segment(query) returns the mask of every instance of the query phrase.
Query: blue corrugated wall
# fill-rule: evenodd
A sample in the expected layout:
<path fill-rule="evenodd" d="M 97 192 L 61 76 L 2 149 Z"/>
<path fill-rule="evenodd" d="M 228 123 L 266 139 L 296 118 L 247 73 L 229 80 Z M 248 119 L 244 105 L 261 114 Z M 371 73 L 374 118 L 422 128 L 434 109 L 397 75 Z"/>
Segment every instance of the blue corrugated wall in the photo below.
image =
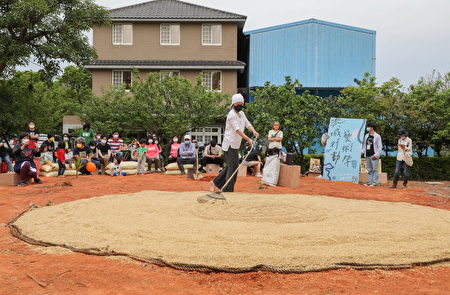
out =
<path fill-rule="evenodd" d="M 298 78 L 304 87 L 331 88 L 342 88 L 354 84 L 354 78 L 361 79 L 366 71 L 375 76 L 375 50 L 376 32 L 347 26 L 311 19 L 306 21 L 253 31 L 245 33 L 250 35 L 249 70 L 249 87 L 263 86 L 266 81 L 279 85 L 284 83 L 284 77 L 289 75 L 293 78 Z"/>

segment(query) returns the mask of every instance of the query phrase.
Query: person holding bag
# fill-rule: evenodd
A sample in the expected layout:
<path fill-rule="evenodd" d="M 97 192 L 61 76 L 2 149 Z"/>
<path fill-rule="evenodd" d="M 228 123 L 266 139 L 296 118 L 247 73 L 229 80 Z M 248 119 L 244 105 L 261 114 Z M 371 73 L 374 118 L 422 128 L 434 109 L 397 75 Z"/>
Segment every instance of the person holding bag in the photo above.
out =
<path fill-rule="evenodd" d="M 398 135 L 400 138 L 398 141 L 398 149 L 396 165 L 394 176 L 393 184 L 390 188 L 396 188 L 400 175 L 401 171 L 403 167 L 403 188 L 406 188 L 407 186 L 409 175 L 409 167 L 413 166 L 412 153 L 412 140 L 408 137 L 408 133 L 403 129 L 398 130 Z"/>

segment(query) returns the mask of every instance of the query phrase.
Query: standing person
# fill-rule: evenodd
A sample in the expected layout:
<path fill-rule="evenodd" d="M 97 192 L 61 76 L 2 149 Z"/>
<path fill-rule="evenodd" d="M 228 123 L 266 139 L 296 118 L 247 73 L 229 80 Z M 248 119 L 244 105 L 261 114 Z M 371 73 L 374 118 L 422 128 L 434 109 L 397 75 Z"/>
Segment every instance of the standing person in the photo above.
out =
<path fill-rule="evenodd" d="M 378 172 L 379 160 L 382 149 L 382 140 L 380 135 L 376 131 L 376 125 L 370 122 L 367 126 L 366 131 L 368 132 L 365 136 L 363 143 L 362 149 L 362 153 L 365 158 L 368 172 L 368 186 L 378 186 Z"/>
<path fill-rule="evenodd" d="M 206 173 L 205 168 L 207 164 L 216 164 L 220 166 L 220 168 L 223 168 L 223 164 L 224 162 L 222 156 L 222 152 L 223 154 L 221 147 L 217 145 L 215 139 L 211 140 L 209 145 L 205 147 L 204 155 L 201 160 L 201 166 L 199 170 L 203 173 Z"/>
<path fill-rule="evenodd" d="M 107 144 L 108 143 L 111 149 L 112 156 L 113 158 L 117 158 L 121 161 L 123 157 L 123 153 L 121 151 L 124 146 L 124 144 L 123 140 L 119 137 L 119 134 L 116 130 L 112 135 L 112 137 L 108 140 Z"/>
<path fill-rule="evenodd" d="M 154 163 L 155 168 L 155 172 L 159 172 L 160 168 L 159 153 L 159 149 L 153 138 L 148 139 L 148 145 L 146 146 L 147 150 L 146 154 L 146 158 L 148 165 L 148 172 L 151 173 L 152 171 L 151 172 L 152 163 Z"/>
<path fill-rule="evenodd" d="M 270 149 L 277 148 L 280 150 L 282 150 L 283 131 L 279 130 L 280 126 L 280 123 L 278 122 L 274 122 L 273 125 L 273 129 L 269 131 L 268 136 L 269 144 L 268 148 Z"/>
<path fill-rule="evenodd" d="M 5 161 L 8 167 L 8 173 L 14 173 L 10 157 L 4 145 L 4 141 L 2 140 L 0 140 L 0 169 L 1 167 L 2 161 Z"/>
<path fill-rule="evenodd" d="M 64 141 L 61 141 L 58 143 L 58 147 L 56 151 L 57 163 L 59 168 L 58 171 L 58 177 L 64 177 L 64 173 L 66 169 L 65 163 L 66 157 L 65 159 L 66 152 L 65 145 Z"/>
<path fill-rule="evenodd" d="M 237 174 L 234 175 L 233 178 L 226 187 L 223 187 L 225 183 L 229 180 L 239 165 L 239 150 L 242 139 L 246 140 L 250 146 L 253 146 L 253 140 L 243 133 L 246 127 L 256 138 L 260 135 L 255 130 L 246 117 L 244 112 L 242 110 L 244 106 L 244 97 L 240 94 L 235 94 L 232 98 L 232 102 L 231 109 L 227 116 L 223 143 L 222 144 L 222 148 L 225 153 L 225 158 L 226 166 L 217 177 L 213 180 L 213 184 L 218 188 L 225 192 L 233 192 Z"/>
<path fill-rule="evenodd" d="M 145 173 L 146 155 L 147 153 L 146 140 L 145 138 L 141 138 L 139 142 L 139 146 L 137 149 L 137 154 L 138 152 L 137 159 L 137 175 L 139 174 L 143 174 Z"/>
<path fill-rule="evenodd" d="M 111 148 L 109 144 L 107 143 L 107 139 L 104 135 L 101 139 L 100 143 L 96 146 L 99 160 L 101 165 L 102 174 L 106 174 L 106 166 L 108 166 L 112 156 Z"/>
<path fill-rule="evenodd" d="M 31 141 L 29 145 L 29 148 L 32 149 L 36 149 L 38 146 L 39 135 L 40 133 L 38 129 L 36 129 L 34 121 L 30 121 L 28 124 L 28 130 L 25 131 L 26 134 L 27 132 L 30 136 L 30 139 Z"/>
<path fill-rule="evenodd" d="M 92 140 L 94 140 L 95 133 L 94 132 L 89 122 L 85 122 L 83 125 L 83 129 L 80 132 L 80 137 L 83 137 L 85 140 L 85 145 L 89 145 Z"/>
<path fill-rule="evenodd" d="M 33 178 L 35 183 L 41 184 L 42 182 L 39 178 L 37 168 L 33 158 L 39 154 L 34 148 L 30 148 L 29 145 L 31 138 L 27 133 L 22 133 L 19 137 L 19 139 L 13 149 L 13 154 L 15 159 L 15 163 L 14 168 L 15 173 L 20 174 L 20 180 L 18 186 L 26 186 L 29 179 Z"/>
<path fill-rule="evenodd" d="M 63 138 L 64 148 L 66 152 L 65 159 L 65 163 L 67 163 L 72 169 L 73 161 L 73 151 L 72 153 L 73 148 L 72 144 L 70 141 L 70 136 L 68 133 L 64 133 L 63 136 Z"/>
<path fill-rule="evenodd" d="M 398 141 L 398 151 L 396 161 L 396 166 L 394 176 L 393 184 L 390 188 L 396 188 L 400 175 L 401 170 L 403 167 L 403 187 L 406 188 L 407 186 L 409 175 L 409 165 L 407 164 L 412 164 L 411 158 L 412 154 L 412 140 L 408 136 L 408 134 L 405 129 L 401 129 L 398 131 L 398 135 L 400 138 Z"/>
<path fill-rule="evenodd" d="M 184 137 L 184 141 L 180 146 L 179 151 L 179 155 L 180 155 L 177 159 L 177 164 L 180 170 L 182 175 L 185 174 L 184 164 L 192 164 L 194 165 L 194 169 L 197 169 L 195 160 L 196 158 L 195 154 L 196 152 L 195 148 L 195 144 L 191 142 L 191 136 L 189 135 L 185 135 Z"/>
<path fill-rule="evenodd" d="M 75 159 L 79 159 L 83 165 L 81 169 L 80 168 L 80 173 L 86 175 L 91 175 L 91 174 L 86 168 L 86 164 L 91 160 L 92 156 L 93 156 L 92 151 L 85 143 L 85 141 L 84 137 L 78 137 L 76 142 L 76 146 L 73 151 L 73 155 Z"/>
<path fill-rule="evenodd" d="M 176 162 L 178 157 L 179 157 L 179 149 L 181 145 L 177 136 L 175 136 L 172 138 L 172 142 L 169 147 L 168 156 L 169 156 L 168 163 L 172 163 Z"/>

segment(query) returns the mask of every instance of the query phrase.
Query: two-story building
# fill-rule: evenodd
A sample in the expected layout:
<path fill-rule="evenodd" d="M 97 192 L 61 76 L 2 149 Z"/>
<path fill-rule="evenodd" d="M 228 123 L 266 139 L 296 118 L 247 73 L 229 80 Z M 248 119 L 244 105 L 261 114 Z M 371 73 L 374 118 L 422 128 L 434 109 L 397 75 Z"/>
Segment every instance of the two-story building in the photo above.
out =
<path fill-rule="evenodd" d="M 162 75 L 179 75 L 185 77 L 194 82 L 199 74 L 204 73 L 204 84 L 209 90 L 231 94 L 237 93 L 237 74 L 245 70 L 245 64 L 237 59 L 238 47 L 238 36 L 242 36 L 242 30 L 246 20 L 245 16 L 174 0 L 157 0 L 110 10 L 112 26 L 93 26 L 93 45 L 97 52 L 98 58 L 85 68 L 92 70 L 92 85 L 94 94 L 99 95 L 113 85 L 117 86 L 124 84 L 130 88 L 132 81 L 132 69 L 138 69 L 143 77 L 150 72 L 158 72 Z"/>

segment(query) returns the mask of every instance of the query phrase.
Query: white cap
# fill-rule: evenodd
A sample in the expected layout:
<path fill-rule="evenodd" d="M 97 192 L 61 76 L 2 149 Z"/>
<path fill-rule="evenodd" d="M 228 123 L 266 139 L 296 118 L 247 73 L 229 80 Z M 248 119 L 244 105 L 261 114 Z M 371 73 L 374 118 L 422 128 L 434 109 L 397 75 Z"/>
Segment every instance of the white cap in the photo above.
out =
<path fill-rule="evenodd" d="M 191 140 L 191 136 L 187 134 L 183 137 L 183 139 L 187 139 Z"/>
<path fill-rule="evenodd" d="M 233 95 L 232 98 L 232 105 L 234 105 L 236 103 L 240 102 L 244 103 L 244 96 L 243 98 L 242 94 L 238 94 L 240 93 Z"/>

